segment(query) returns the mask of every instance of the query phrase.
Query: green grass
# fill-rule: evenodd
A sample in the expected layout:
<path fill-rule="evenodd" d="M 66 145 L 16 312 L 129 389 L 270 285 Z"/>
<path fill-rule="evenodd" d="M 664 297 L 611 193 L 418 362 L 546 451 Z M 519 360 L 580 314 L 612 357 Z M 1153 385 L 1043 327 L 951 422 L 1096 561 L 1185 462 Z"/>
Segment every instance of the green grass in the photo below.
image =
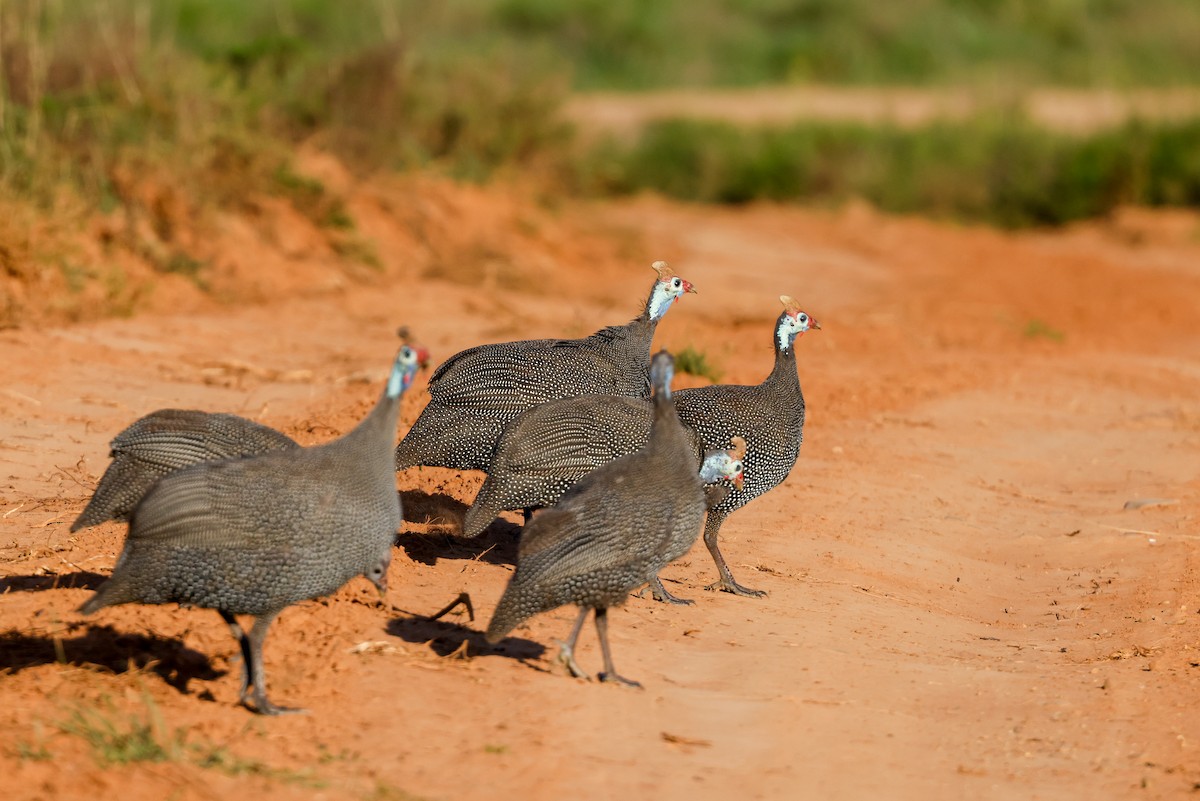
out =
<path fill-rule="evenodd" d="M 713 382 L 718 382 L 721 376 L 720 371 L 710 364 L 706 353 L 687 346 L 675 354 L 675 367 L 678 372 L 705 378 Z"/>
<path fill-rule="evenodd" d="M 53 758 L 53 754 L 48 749 L 45 744 L 44 726 L 36 720 L 33 724 L 33 736 L 31 740 L 21 739 L 16 742 L 14 750 L 15 754 L 20 761 L 47 761 Z"/>
<path fill-rule="evenodd" d="M 180 760 L 185 754 L 186 729 L 180 728 L 169 731 L 158 708 L 147 695 L 145 715 L 124 716 L 115 712 L 109 702 L 104 709 L 78 707 L 58 726 L 62 731 L 80 737 L 89 744 L 98 763 L 103 766 L 120 765 L 141 762 L 160 762 Z"/>
<path fill-rule="evenodd" d="M 258 760 L 241 757 L 231 751 L 228 746 L 190 738 L 186 727 L 169 727 L 156 704 L 149 695 L 143 695 L 144 710 L 131 714 L 119 713 L 111 699 L 104 698 L 93 707 L 76 706 L 65 719 L 56 724 L 61 731 L 79 737 L 88 743 L 98 764 L 102 766 L 171 762 L 186 763 L 232 776 L 258 776 L 313 787 L 323 787 L 325 783 L 308 771 L 299 771 L 273 767 Z M 24 759 L 46 759 L 52 756 L 41 744 L 18 743 L 18 756 Z"/>
<path fill-rule="evenodd" d="M 333 0 L 278 0 L 251 4 L 234 0 L 111 0 L 99 5 L 7 0 L 0 10 L 0 193 L 51 209 L 61 206 L 66 188 L 101 210 L 121 209 L 154 217 L 141 190 L 148 179 L 216 206 L 239 206 L 257 192 L 283 195 L 323 225 L 346 229 L 354 224 L 337 197 L 297 174 L 291 162 L 297 143 L 308 142 L 336 155 L 356 171 L 429 168 L 478 181 L 500 168 L 522 169 L 566 135 L 554 112 L 566 88 L 565 71 L 530 57 L 520 44 L 489 34 L 480 10 L 465 1 L 435 7 L 387 0 L 346 6 Z M 480 31 L 461 43 L 455 35 L 459 29 Z"/>
<path fill-rule="evenodd" d="M 576 86 L 596 89 L 759 84 L 792 81 L 885 84 L 963 83 L 980 81 L 1079 85 L 1184 83 L 1200 73 L 1200 6 L 1190 0 L 810 0 L 656 0 L 652 4 L 630 0 L 502 0 L 490 4 L 502 32 L 548 50 L 574 66 Z"/>
<path fill-rule="evenodd" d="M 581 193 L 597 195 L 622 194 L 650 189 L 688 201 L 736 203 L 760 200 L 836 203 L 859 196 L 886 211 L 993 223 L 1007 227 L 1057 224 L 1106 214 L 1120 204 L 1200 206 L 1200 120 L 1150 125 L 1138 122 L 1085 137 L 1051 133 L 1015 114 L 994 113 L 963 121 L 938 121 L 915 129 L 853 123 L 804 122 L 788 126 L 747 128 L 720 122 L 675 119 L 651 123 L 633 143 L 611 138 L 598 143 L 571 164 L 569 182 Z"/>
<path fill-rule="evenodd" d="M 1041 319 L 1032 319 L 1026 323 L 1022 330 L 1022 335 L 1028 339 L 1043 339 L 1057 343 L 1065 342 L 1065 334 L 1061 330 L 1054 328 Z"/>

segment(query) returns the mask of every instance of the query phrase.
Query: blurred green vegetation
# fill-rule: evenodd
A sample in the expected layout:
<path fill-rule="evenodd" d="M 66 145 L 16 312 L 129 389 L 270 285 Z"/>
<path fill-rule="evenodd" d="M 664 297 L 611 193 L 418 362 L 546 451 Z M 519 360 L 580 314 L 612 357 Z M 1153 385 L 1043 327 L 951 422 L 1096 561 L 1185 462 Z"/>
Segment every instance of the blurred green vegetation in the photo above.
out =
<path fill-rule="evenodd" d="M 1187 84 L 1200 78 L 1200 4 L 1192 0 L 654 0 L 648 3 L 637 0 L 496 0 L 493 4 L 500 31 L 546 47 L 574 66 L 576 87 L 587 89 L 635 89 L 686 86 L 736 86 L 793 81 L 870 84 L 961 84 L 988 82 L 1016 85 L 1046 84 L 1088 86 Z"/>
<path fill-rule="evenodd" d="M 323 187 L 298 181 L 288 164 L 296 143 L 311 142 L 359 170 L 400 169 L 433 165 L 461 178 L 482 179 L 501 167 L 520 168 L 563 143 L 568 131 L 555 113 L 567 88 L 566 70 L 499 37 L 475 35 L 458 41 L 454 32 L 487 29 L 487 9 L 468 2 L 425 3 L 384 0 L 346 4 L 331 0 L 100 0 L 4 0 L 0 12 L 0 191 L 51 206 L 66 186 L 105 209 L 137 203 L 135 185 L 142 176 L 161 176 L 176 186 L 223 205 L 235 204 L 254 189 L 288 196 L 324 224 L 340 225 L 335 202 L 322 198 Z"/>
<path fill-rule="evenodd" d="M 1199 204 L 1196 124 L 1133 125 L 1079 139 L 1051 134 L 1007 113 L 910 129 L 820 123 L 749 130 L 714 123 L 668 122 L 653 125 L 634 143 L 579 144 L 557 112 L 570 89 L 623 89 L 674 86 L 730 86 L 799 81 L 827 83 L 1148 86 L 1195 83 L 1200 77 L 1200 4 L 1194 0 L 760 0 L 357 0 L 3 0 L 0 4 L 0 195 L 50 208 L 70 200 L 108 211 L 124 208 L 161 220 L 138 187 L 147 179 L 177 188 L 194 202 L 237 207 L 257 191 L 284 197 L 323 227 L 354 230 L 341 199 L 293 168 L 293 153 L 302 142 L 334 154 L 354 171 L 436 169 L 458 178 L 478 181 L 503 172 L 561 181 L 550 188 L 602 193 L 657 189 L 678 197 L 721 202 L 770 199 L 835 200 L 859 194 L 886 209 L 952 215 L 1016 225 L 1055 222 L 1101 213 L 1117 202 Z M 187 273 L 196 264 L 179 259 L 167 268 Z"/>
<path fill-rule="evenodd" d="M 1148 125 L 1136 122 L 1083 137 L 1050 132 L 1016 114 L 995 113 L 955 122 L 935 122 L 915 128 L 855 123 L 805 122 L 782 127 L 747 128 L 720 122 L 672 119 L 650 123 L 635 142 L 605 138 L 572 163 L 570 181 L 577 191 L 595 195 L 619 194 L 651 189 L 688 201 L 741 203 L 753 200 L 839 202 L 858 196 L 887 211 L 991 222 L 1008 227 L 1051 225 L 1105 214 L 1120 204 L 1200 206 L 1200 121 Z"/>

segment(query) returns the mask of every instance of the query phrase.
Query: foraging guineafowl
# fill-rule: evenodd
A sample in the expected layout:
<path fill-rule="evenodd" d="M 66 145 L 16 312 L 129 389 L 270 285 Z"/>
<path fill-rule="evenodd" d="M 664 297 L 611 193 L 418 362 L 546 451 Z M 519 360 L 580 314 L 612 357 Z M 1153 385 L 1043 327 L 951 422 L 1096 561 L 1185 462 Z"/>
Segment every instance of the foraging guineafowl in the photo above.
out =
<path fill-rule="evenodd" d="M 704 526 L 704 541 L 719 571 L 720 579 L 708 587 L 746 596 L 764 596 L 764 592 L 739 585 L 733 578 L 718 545 L 719 529 L 728 515 L 781 483 L 787 478 L 799 455 L 805 416 L 805 406 L 797 371 L 794 347 L 795 340 L 811 328 L 820 329 L 819 323 L 802 310 L 791 297 L 780 296 L 785 309 L 777 319 L 773 331 L 775 358 L 773 370 L 762 383 L 754 386 L 720 385 L 681 390 L 676 395 L 676 407 L 681 421 L 696 429 L 707 448 L 717 447 L 738 433 L 748 440 L 746 463 L 747 479 L 743 487 L 729 492 L 725 498 L 710 508 Z"/>
<path fill-rule="evenodd" d="M 140 418 L 117 435 L 110 444 L 111 461 L 87 506 L 71 526 L 72 532 L 111 520 L 124 521 L 149 488 L 163 476 L 173 471 L 198 462 L 258 455 L 270 451 L 300 447 L 290 438 L 271 428 L 236 415 L 192 410 L 162 409 Z"/>
<path fill-rule="evenodd" d="M 573 602 L 582 610 L 559 656 L 574 676 L 587 677 L 572 657 L 576 640 L 589 610 L 595 609 L 595 622 L 606 668 L 600 679 L 638 686 L 615 672 L 607 638 L 607 609 L 624 601 L 630 590 L 650 580 L 669 558 L 695 541 L 704 512 L 704 489 L 697 471 L 700 463 L 687 433 L 676 415 L 669 388 L 674 363 L 669 354 L 661 352 L 653 358 L 651 375 L 654 391 L 654 418 L 649 439 L 641 450 L 608 463 L 583 478 L 564 494 L 557 506 L 538 512 L 524 529 L 518 551 L 518 564 L 487 629 L 487 641 L 495 643 L 530 616 Z"/>
<path fill-rule="evenodd" d="M 391 460 L 401 393 L 410 385 L 419 359 L 414 349 L 404 345 L 396 357 L 384 393 L 370 414 L 354 429 L 337 440 L 317 447 L 280 450 L 249 458 L 200 463 L 168 474 L 152 487 L 132 513 L 128 538 L 111 578 L 79 609 L 86 615 L 113 604 L 178 602 L 218 610 L 239 640 L 245 662 L 240 701 L 251 698 L 258 713 L 273 714 L 285 711 L 267 699 L 261 648 L 269 625 L 282 610 L 296 602 L 329 594 L 360 573 L 385 591 L 394 538 L 402 517 Z M 244 633 L 234 618 L 238 613 L 256 617 L 251 631 Z"/>
<path fill-rule="evenodd" d="M 649 391 L 648 369 L 650 344 L 657 324 L 668 308 L 686 292 L 696 292 L 691 283 L 669 272 L 665 261 L 652 264 L 658 275 L 641 314 L 626 325 L 607 327 L 583 339 L 542 339 L 483 345 L 459 352 L 438 367 L 429 380 L 430 401 L 396 449 L 397 470 L 418 465 L 488 470 L 495 445 L 505 425 L 527 408 L 552 399 L 587 394 L 608 394 L 646 398 Z"/>

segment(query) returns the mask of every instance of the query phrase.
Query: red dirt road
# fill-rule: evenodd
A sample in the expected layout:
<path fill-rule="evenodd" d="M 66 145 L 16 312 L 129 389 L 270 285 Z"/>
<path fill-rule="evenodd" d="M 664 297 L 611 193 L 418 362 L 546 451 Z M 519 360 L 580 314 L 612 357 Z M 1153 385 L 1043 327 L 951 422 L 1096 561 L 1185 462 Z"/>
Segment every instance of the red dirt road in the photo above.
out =
<path fill-rule="evenodd" d="M 860 798 L 1185 798 L 1200 780 L 1200 219 L 1129 211 L 1112 221 L 1056 233 L 1008 234 L 879 216 L 861 207 L 830 214 L 769 206 L 724 211 L 643 200 L 545 215 L 502 257 L 468 245 L 423 265 L 398 234 L 380 275 L 313 286 L 261 304 L 218 308 L 198 302 L 129 318 L 0 333 L 0 758 L 6 798 L 212 799 L 250 792 L 262 799 Z M 663 574 L 671 591 L 697 601 L 685 609 L 634 597 L 610 617 L 615 658 L 623 674 L 644 682 L 642 692 L 570 679 L 552 658 L 575 613 L 569 608 L 538 617 L 495 652 L 483 649 L 481 633 L 511 571 L 514 525 L 498 524 L 478 540 L 454 540 L 455 520 L 480 478 L 424 469 L 399 475 L 408 521 L 390 572 L 392 611 L 372 607 L 370 585 L 358 579 L 332 599 L 293 606 L 275 623 L 265 649 L 269 684 L 276 702 L 308 707 L 310 714 L 263 720 L 236 706 L 238 648 L 214 612 L 124 605 L 84 620 L 73 611 L 112 567 L 124 532 L 115 523 L 72 535 L 67 530 L 106 464 L 106 442 L 134 417 L 167 405 L 241 412 L 313 444 L 345 432 L 375 400 L 403 322 L 440 358 L 481 341 L 585 333 L 635 314 L 660 257 L 699 287 L 663 319 L 657 344 L 702 349 L 731 382 L 757 382 L 769 371 L 778 294 L 793 294 L 824 326 L 797 344 L 809 418 L 800 461 L 787 483 L 729 518 L 722 541 L 736 578 L 771 594 L 754 600 L 703 591 L 716 574 L 702 544 Z M 77 729 L 81 714 L 95 727 L 149 719 L 168 752 L 164 761 L 105 766 Z M 514 201 L 481 193 L 453 236 L 484 242 Z M 480 617 L 433 624 L 421 618 L 468 589 Z M 298 282 L 287 258 L 262 258 L 257 287 Z M 595 671 L 600 657 L 590 625 L 581 639 L 580 663 Z M 404 400 L 402 431 L 425 402 L 418 390 Z M 363 227 L 380 239 L 393 223 L 381 212 Z M 446 657 L 467 640 L 471 658 Z"/>

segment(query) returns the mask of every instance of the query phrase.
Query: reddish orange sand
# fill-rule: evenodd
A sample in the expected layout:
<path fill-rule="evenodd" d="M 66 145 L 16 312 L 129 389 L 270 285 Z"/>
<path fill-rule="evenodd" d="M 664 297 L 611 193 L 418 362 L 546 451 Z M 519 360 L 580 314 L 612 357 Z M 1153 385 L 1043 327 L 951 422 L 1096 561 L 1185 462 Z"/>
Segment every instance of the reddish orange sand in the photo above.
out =
<path fill-rule="evenodd" d="M 352 191 L 351 209 L 382 255 L 380 270 L 348 266 L 310 229 L 238 221 L 216 218 L 210 247 L 226 294 L 259 301 L 219 306 L 178 281 L 160 283 L 149 310 L 134 317 L 0 331 L 0 768 L 5 799 L 425 799 L 1043 799 L 1191 797 L 1200 776 L 1200 219 L 1128 210 L 1112 220 L 1055 233 L 1010 234 L 881 216 L 858 206 L 836 213 L 757 205 L 741 210 L 685 207 L 650 199 L 601 206 L 541 208 L 514 194 L 420 183 Z M 125 530 L 114 523 L 73 535 L 67 529 L 107 464 L 106 442 L 135 417 L 168 405 L 240 412 L 313 444 L 347 431 L 377 398 L 403 322 L 440 359 L 482 341 L 585 333 L 635 315 L 660 257 L 698 286 L 660 324 L 657 345 L 703 350 L 728 382 L 757 382 L 769 371 L 778 294 L 793 294 L 824 326 L 797 344 L 809 416 L 801 459 L 787 482 L 726 521 L 723 548 L 739 581 L 770 592 L 763 600 L 704 591 L 716 572 L 702 544 L 663 574 L 671 590 L 698 603 L 678 608 L 635 597 L 610 617 L 618 668 L 646 685 L 640 692 L 569 678 L 552 658 L 575 613 L 567 608 L 538 617 L 493 651 L 480 635 L 513 567 L 515 516 L 476 540 L 455 540 L 456 520 L 481 477 L 420 468 L 399 476 L 408 520 L 390 573 L 392 611 L 372 606 L 373 588 L 358 578 L 333 598 L 291 607 L 273 626 L 265 652 L 272 699 L 311 713 L 264 720 L 237 706 L 238 648 L 215 612 L 129 605 L 83 619 L 74 610 L 112 568 Z M 151 720 L 168 760 L 104 766 L 71 721 L 128 728 L 130 719 Z M 479 616 L 431 624 L 420 619 L 466 589 Z M 589 671 L 601 662 L 590 623 L 577 656 Z M 422 379 L 403 405 L 402 431 L 423 405 Z M 447 657 L 466 640 L 470 658 Z"/>

